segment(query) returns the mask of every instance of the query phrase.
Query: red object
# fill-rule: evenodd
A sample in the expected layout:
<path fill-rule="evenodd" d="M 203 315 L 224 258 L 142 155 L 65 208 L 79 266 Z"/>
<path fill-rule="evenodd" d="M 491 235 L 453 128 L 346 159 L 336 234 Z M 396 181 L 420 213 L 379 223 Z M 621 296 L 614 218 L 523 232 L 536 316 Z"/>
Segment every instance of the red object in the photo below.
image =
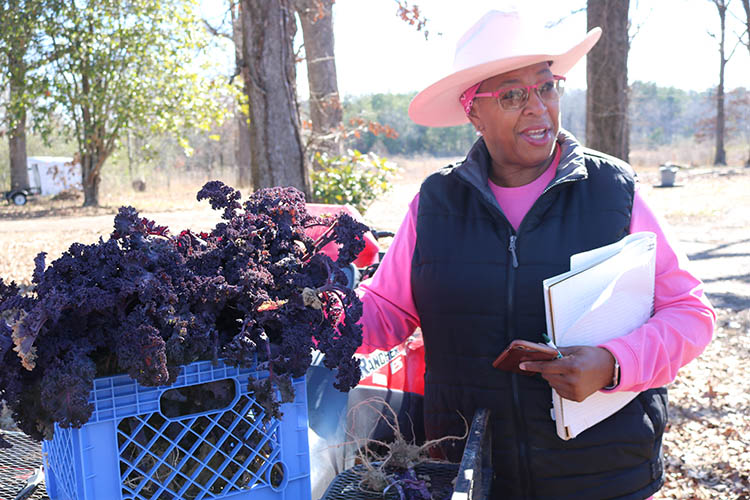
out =
<path fill-rule="evenodd" d="M 424 349 L 424 345 L 421 330 L 411 336 L 411 340 L 407 340 L 406 345 L 406 370 L 405 391 L 417 394 L 424 395 L 425 354 Z"/>
<path fill-rule="evenodd" d="M 357 354 L 360 359 L 360 366 L 362 370 L 362 378 L 359 384 L 361 386 L 407 392 L 420 395 L 424 395 L 424 375 L 425 371 L 424 346 L 421 331 L 417 331 L 406 341 L 387 351 L 377 350 L 365 355 Z"/>
<path fill-rule="evenodd" d="M 353 207 L 349 205 L 319 204 L 309 203 L 305 205 L 309 214 L 320 217 L 323 216 L 333 216 L 342 212 L 351 216 L 356 220 L 363 222 L 362 215 Z M 365 247 L 354 262 L 355 266 L 361 268 L 377 263 L 379 260 L 379 247 L 377 241 L 369 230 L 365 235 Z M 322 248 L 322 252 L 329 256 L 334 260 L 338 257 L 338 246 L 334 243 L 330 243 Z M 327 228 L 323 226 L 314 226 L 306 230 L 306 234 L 315 240 L 323 234 Z"/>

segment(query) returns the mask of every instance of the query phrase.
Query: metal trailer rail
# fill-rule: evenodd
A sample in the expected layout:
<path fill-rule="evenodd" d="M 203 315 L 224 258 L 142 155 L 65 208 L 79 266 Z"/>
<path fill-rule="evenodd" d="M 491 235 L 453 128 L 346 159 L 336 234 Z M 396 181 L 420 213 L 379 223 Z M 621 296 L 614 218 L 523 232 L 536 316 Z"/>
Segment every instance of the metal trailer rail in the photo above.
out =
<path fill-rule="evenodd" d="M 9 449 L 0 449 L 0 500 L 49 500 L 43 482 L 43 477 L 40 477 L 42 462 L 41 445 L 20 432 L 0 431 L 4 439 L 14 446 Z"/>
<path fill-rule="evenodd" d="M 489 424 L 490 411 L 486 409 L 479 409 L 474 416 L 462 459 L 456 479 L 456 485 L 451 500 L 485 500 L 489 498 L 493 474 L 491 452 L 491 428 Z"/>

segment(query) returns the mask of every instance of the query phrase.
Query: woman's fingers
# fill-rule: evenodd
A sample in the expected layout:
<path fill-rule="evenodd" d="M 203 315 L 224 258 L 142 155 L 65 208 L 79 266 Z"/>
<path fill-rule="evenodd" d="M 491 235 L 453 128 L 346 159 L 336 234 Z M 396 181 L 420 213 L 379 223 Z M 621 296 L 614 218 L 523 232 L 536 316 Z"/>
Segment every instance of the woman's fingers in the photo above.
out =
<path fill-rule="evenodd" d="M 595 392 L 610 384 L 614 371 L 614 357 L 605 349 L 597 347 L 583 346 L 576 346 L 560 349 L 565 357 L 549 361 L 528 361 L 520 364 L 522 370 L 539 373 L 562 397 L 575 401 L 581 401 Z"/>

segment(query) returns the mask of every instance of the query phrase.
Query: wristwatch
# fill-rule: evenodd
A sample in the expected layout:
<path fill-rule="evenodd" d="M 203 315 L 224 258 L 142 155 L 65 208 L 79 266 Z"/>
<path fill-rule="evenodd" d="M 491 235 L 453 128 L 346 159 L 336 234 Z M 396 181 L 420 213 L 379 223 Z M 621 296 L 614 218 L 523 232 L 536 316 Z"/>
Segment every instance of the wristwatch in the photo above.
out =
<path fill-rule="evenodd" d="M 620 373 L 620 366 L 617 359 L 613 354 L 614 362 L 614 371 L 612 380 L 611 384 L 602 388 L 605 390 L 611 390 L 617 387 L 619 383 Z"/>

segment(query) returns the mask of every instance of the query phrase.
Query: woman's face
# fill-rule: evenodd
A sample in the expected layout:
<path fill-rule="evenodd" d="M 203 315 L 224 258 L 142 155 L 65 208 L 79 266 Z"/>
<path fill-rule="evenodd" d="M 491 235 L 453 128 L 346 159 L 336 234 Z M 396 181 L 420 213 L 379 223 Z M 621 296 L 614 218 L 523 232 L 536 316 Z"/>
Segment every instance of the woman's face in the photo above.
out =
<path fill-rule="evenodd" d="M 530 90 L 527 103 L 518 110 L 507 110 L 502 108 L 496 99 L 487 97 L 476 98 L 469 119 L 483 136 L 493 161 L 493 168 L 501 170 L 495 173 L 501 177 L 508 175 L 522 178 L 522 184 L 533 180 L 544 171 L 553 152 L 555 142 L 559 129 L 559 101 L 542 101 L 536 91 Z M 484 81 L 480 86 L 478 92 L 493 92 L 497 90 L 537 84 L 553 78 L 548 63 L 544 62 L 498 75 Z"/>

